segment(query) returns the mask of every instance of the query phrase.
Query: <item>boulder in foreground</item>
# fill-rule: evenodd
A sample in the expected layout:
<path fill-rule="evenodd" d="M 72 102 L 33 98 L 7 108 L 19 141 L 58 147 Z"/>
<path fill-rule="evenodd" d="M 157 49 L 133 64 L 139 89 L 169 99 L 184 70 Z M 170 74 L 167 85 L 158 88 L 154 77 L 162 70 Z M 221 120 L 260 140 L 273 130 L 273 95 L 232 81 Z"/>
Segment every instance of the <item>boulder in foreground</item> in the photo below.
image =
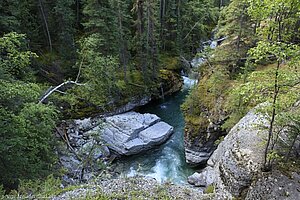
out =
<path fill-rule="evenodd" d="M 269 122 L 264 114 L 259 113 L 257 107 L 251 111 L 236 124 L 227 135 L 207 162 L 208 166 L 199 173 L 196 173 L 189 177 L 189 183 L 190 183 L 196 186 L 205 187 L 212 185 L 216 195 L 216 199 L 244 199 L 248 200 L 259 199 L 284 199 L 293 200 L 300 199 L 300 176 L 295 171 L 293 174 L 293 178 L 289 178 L 285 175 L 277 170 L 274 170 L 269 173 L 263 173 L 262 170 L 264 158 L 264 151 L 265 145 L 263 145 L 267 138 Z"/>

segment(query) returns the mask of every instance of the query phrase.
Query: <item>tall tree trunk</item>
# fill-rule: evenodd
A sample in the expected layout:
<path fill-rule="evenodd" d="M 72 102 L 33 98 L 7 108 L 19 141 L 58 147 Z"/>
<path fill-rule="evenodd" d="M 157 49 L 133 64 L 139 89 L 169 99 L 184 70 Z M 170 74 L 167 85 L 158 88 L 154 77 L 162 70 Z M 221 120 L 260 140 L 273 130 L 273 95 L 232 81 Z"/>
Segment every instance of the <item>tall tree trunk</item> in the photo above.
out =
<path fill-rule="evenodd" d="M 220 0 L 219 7 L 220 10 L 223 5 L 223 0 Z"/>
<path fill-rule="evenodd" d="M 148 61 L 149 69 L 153 70 L 152 71 L 152 79 L 155 79 L 157 74 L 157 57 L 156 59 L 157 53 L 157 48 L 156 43 L 154 30 L 155 26 L 154 17 L 154 4 L 153 6 L 155 0 L 147 0 L 147 55 L 151 56 L 150 57 L 150 59 Z"/>
<path fill-rule="evenodd" d="M 39 5 L 41 12 L 45 27 L 48 40 L 49 45 L 49 49 L 51 53 L 52 51 L 52 42 L 50 33 L 47 20 L 44 10 L 43 4 L 42 0 L 39 0 Z"/>
<path fill-rule="evenodd" d="M 147 72 L 145 56 L 144 50 L 145 52 L 144 43 L 145 43 L 144 40 L 144 0 L 137 0 L 136 6 L 137 18 L 137 29 L 138 43 L 139 41 L 138 47 L 138 51 L 139 59 L 141 67 L 144 80 L 145 84 L 147 81 Z"/>
<path fill-rule="evenodd" d="M 165 49 L 165 21 L 166 5 L 166 0 L 160 0 L 160 38 L 162 45 L 162 49 L 166 50 Z"/>
<path fill-rule="evenodd" d="M 181 0 L 177 0 L 177 11 L 176 15 L 177 31 L 176 30 L 177 38 L 177 44 L 179 51 L 179 55 L 182 55 L 182 37 L 181 22 Z"/>
<path fill-rule="evenodd" d="M 270 123 L 270 126 L 268 130 L 268 136 L 267 143 L 265 148 L 264 159 L 264 170 L 267 171 L 271 170 L 271 159 L 268 159 L 268 155 L 271 149 L 269 148 L 271 144 L 271 142 L 273 135 L 273 129 L 275 121 L 276 113 L 276 107 L 277 99 L 279 92 L 278 78 L 279 74 L 280 62 L 279 60 L 277 63 L 276 73 L 275 71 L 274 89 L 274 93 L 272 107 L 272 111 Z"/>
<path fill-rule="evenodd" d="M 120 61 L 122 62 L 120 62 L 123 67 L 124 79 L 125 82 L 127 82 L 127 61 L 126 50 L 126 46 L 124 38 L 123 24 L 122 21 L 123 21 L 121 8 L 120 5 L 120 1 L 118 0 L 117 5 L 118 9 L 118 13 L 119 29 L 119 41 Z"/>
<path fill-rule="evenodd" d="M 76 0 L 76 24 L 78 28 L 80 25 L 80 17 L 79 19 L 80 11 L 80 0 Z"/>
<path fill-rule="evenodd" d="M 244 12 L 245 12 L 247 7 L 246 6 L 244 3 L 242 11 L 240 18 L 239 25 L 239 30 L 237 45 L 237 52 L 239 52 L 240 48 L 240 44 L 242 36 L 243 27 L 244 21 Z"/>

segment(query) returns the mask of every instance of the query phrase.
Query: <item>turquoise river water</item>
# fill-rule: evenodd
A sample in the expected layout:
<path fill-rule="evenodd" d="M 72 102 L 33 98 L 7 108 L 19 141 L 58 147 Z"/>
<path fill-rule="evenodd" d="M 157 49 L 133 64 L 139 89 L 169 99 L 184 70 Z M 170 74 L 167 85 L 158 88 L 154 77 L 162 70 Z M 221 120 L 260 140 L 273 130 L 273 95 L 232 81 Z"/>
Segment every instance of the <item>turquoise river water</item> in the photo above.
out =
<path fill-rule="evenodd" d="M 120 166 L 124 176 L 130 177 L 138 175 L 155 178 L 160 183 L 168 181 L 178 184 L 185 184 L 188 176 L 193 174 L 194 170 L 185 163 L 184 146 L 184 119 L 180 107 L 188 93 L 189 89 L 196 81 L 184 77 L 184 88 L 179 92 L 174 95 L 167 97 L 163 100 L 146 105 L 138 111 L 142 113 L 153 113 L 160 117 L 161 119 L 174 127 L 174 132 L 167 142 L 160 146 L 154 149 L 141 154 L 136 155 L 125 158 L 119 161 Z"/>

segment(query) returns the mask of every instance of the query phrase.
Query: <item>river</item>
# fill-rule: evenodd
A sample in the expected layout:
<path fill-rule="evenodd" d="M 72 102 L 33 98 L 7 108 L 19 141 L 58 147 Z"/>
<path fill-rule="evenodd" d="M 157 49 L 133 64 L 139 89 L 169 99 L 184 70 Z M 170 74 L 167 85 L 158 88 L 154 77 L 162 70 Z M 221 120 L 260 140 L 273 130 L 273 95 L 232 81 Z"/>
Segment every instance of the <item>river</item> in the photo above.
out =
<path fill-rule="evenodd" d="M 122 175 L 129 177 L 140 175 L 155 178 L 157 181 L 162 183 L 168 181 L 177 184 L 185 184 L 188 176 L 193 174 L 194 170 L 185 163 L 184 146 L 184 119 L 180 107 L 188 93 L 189 89 L 196 81 L 184 77 L 184 86 L 181 91 L 160 101 L 148 104 L 140 109 L 139 112 L 156 114 L 158 116 L 164 121 L 168 123 L 174 127 L 174 132 L 167 142 L 153 150 L 150 150 L 144 153 L 124 158 L 117 163 L 121 166 Z"/>

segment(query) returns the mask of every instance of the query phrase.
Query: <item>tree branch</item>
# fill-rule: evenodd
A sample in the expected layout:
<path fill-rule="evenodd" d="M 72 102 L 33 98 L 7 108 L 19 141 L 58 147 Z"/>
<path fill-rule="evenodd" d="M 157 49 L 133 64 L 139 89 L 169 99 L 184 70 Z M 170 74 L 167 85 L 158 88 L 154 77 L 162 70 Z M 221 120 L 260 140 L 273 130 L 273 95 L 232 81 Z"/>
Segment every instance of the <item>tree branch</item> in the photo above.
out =
<path fill-rule="evenodd" d="M 187 68 L 191 68 L 191 61 L 187 60 L 184 56 L 180 55 L 180 61 L 182 61 Z"/>
<path fill-rule="evenodd" d="M 52 87 L 49 88 L 40 99 L 38 103 L 39 104 L 43 103 L 53 92 L 59 91 L 59 88 L 63 87 L 63 86 L 72 84 L 80 86 L 82 86 L 86 84 L 82 84 L 75 82 L 77 81 L 67 81 L 65 82 L 64 82 L 57 86 L 52 89 L 51 89 Z"/>

